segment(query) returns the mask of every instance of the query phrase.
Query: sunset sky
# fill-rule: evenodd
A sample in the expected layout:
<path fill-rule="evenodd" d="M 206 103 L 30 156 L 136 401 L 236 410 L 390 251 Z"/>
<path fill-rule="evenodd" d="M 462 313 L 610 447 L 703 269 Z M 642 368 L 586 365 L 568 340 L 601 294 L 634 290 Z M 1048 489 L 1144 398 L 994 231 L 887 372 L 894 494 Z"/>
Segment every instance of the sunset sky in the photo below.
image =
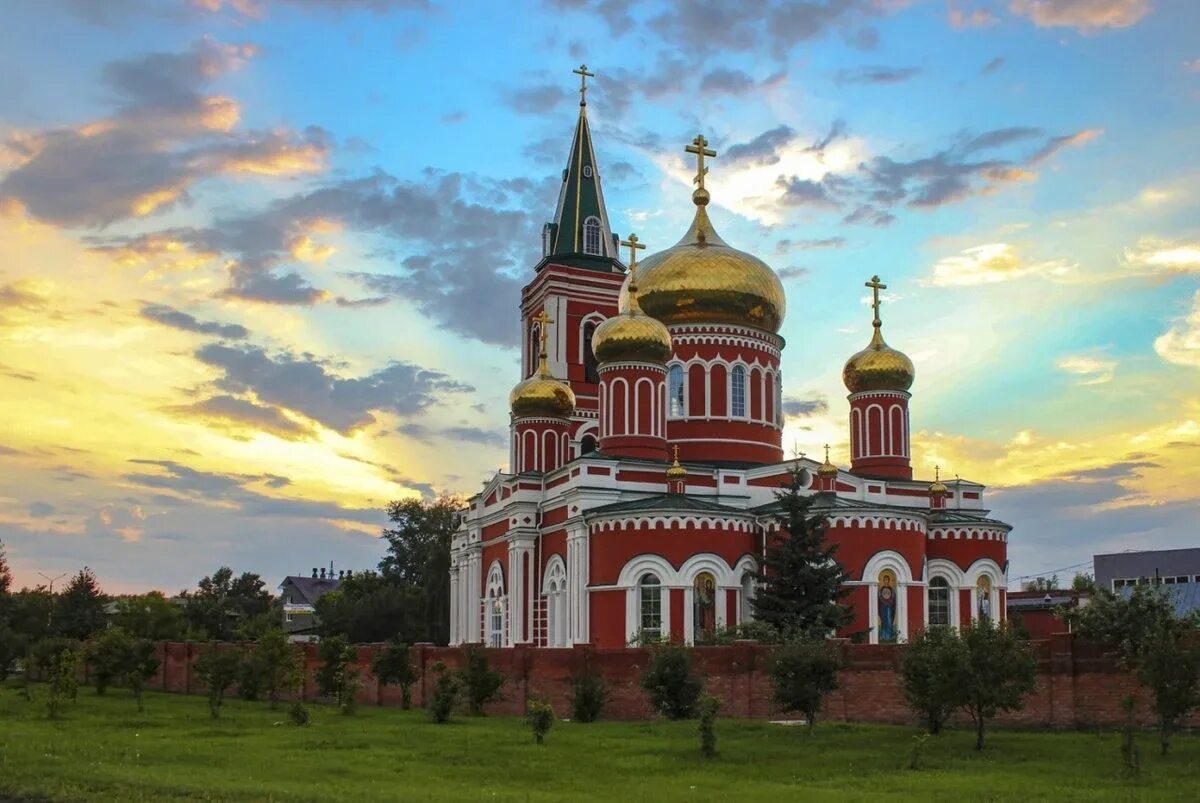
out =
<path fill-rule="evenodd" d="M 789 415 L 785 444 L 848 463 L 843 361 L 869 340 L 866 279 L 878 272 L 888 284 L 883 314 L 888 341 L 914 358 L 913 455 L 918 475 L 932 479 L 933 467 L 987 484 L 992 515 L 1012 523 L 1010 578 L 1089 562 L 1094 552 L 1197 545 L 1200 498 L 1200 7 L 1195 0 L 848 0 L 444 2 L 412 0 L 0 0 L 0 533 L 19 586 L 90 565 L 110 592 L 185 588 L 223 563 L 276 581 L 319 565 L 369 569 L 380 559 L 381 505 L 402 496 L 472 491 L 507 462 L 507 393 L 519 376 L 517 296 L 532 274 L 577 115 L 577 64 L 594 69 L 589 108 L 613 231 L 638 234 L 652 252 L 680 238 L 693 210 L 683 146 L 702 131 L 718 153 L 709 173 L 713 219 L 725 240 L 768 261 L 789 293 L 784 366 Z"/>

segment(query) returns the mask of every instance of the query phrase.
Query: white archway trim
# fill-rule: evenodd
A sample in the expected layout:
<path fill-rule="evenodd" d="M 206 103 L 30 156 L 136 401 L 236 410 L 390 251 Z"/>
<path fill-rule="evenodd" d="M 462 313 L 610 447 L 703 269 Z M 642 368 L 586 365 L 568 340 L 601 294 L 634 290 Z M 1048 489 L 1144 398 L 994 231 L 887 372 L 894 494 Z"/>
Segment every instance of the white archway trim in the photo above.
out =
<path fill-rule="evenodd" d="M 679 586 L 678 574 L 668 561 L 660 555 L 647 554 L 634 557 L 627 562 L 620 572 L 617 583 L 617 588 L 628 588 L 635 587 L 641 576 L 647 572 L 651 572 L 657 575 L 664 586 Z"/>
<path fill-rule="evenodd" d="M 966 587 L 971 589 L 971 621 L 979 619 L 979 601 L 976 590 L 980 578 L 985 576 L 990 580 L 991 588 L 988 600 L 991 612 L 991 618 L 993 622 L 999 622 L 1006 618 L 1005 612 L 999 603 L 1000 591 L 1006 589 L 1006 577 L 1000 566 L 993 560 L 989 558 L 980 558 L 973 562 L 965 572 Z"/>
<path fill-rule="evenodd" d="M 542 593 L 549 593 L 551 587 L 555 582 L 562 583 L 566 583 L 566 572 L 565 563 L 562 557 L 558 554 L 554 554 L 547 563 L 544 572 Z"/>
<path fill-rule="evenodd" d="M 930 615 L 929 606 L 929 591 L 932 579 L 936 577 L 944 578 L 947 582 L 949 587 L 949 619 L 952 626 L 957 627 L 961 621 L 960 612 L 960 593 L 962 589 L 969 588 L 964 573 L 957 564 L 950 560 L 942 558 L 936 558 L 927 560 L 925 575 L 926 588 L 924 598 L 924 624 L 928 628 Z"/>
<path fill-rule="evenodd" d="M 568 597 L 567 574 L 564 560 L 560 555 L 554 554 L 547 563 L 543 576 L 542 593 L 545 598 L 545 635 L 544 644 L 549 647 L 567 647 L 567 621 L 568 617 L 567 608 Z"/>
<path fill-rule="evenodd" d="M 725 626 L 728 620 L 727 611 L 727 591 L 732 588 L 740 589 L 740 578 L 719 555 L 709 553 L 701 553 L 691 557 L 679 568 L 679 579 L 685 584 L 683 590 L 684 642 L 690 644 L 695 641 L 695 597 L 694 582 L 701 573 L 708 572 L 712 574 L 716 582 L 715 597 L 715 626 L 719 629 Z"/>
<path fill-rule="evenodd" d="M 864 568 L 861 584 L 868 588 L 869 631 L 869 640 L 871 644 L 879 644 L 878 578 L 881 572 L 888 568 L 896 575 L 897 581 L 896 608 L 896 620 L 897 642 L 904 642 L 909 638 L 908 621 L 908 587 L 912 585 L 925 586 L 913 580 L 912 571 L 902 555 L 892 550 L 883 550 L 873 555 Z"/>
<path fill-rule="evenodd" d="M 644 575 L 652 574 L 658 578 L 662 594 L 661 605 L 661 626 L 660 631 L 665 637 L 670 635 L 671 620 L 670 589 L 678 587 L 678 574 L 666 559 L 661 556 L 648 554 L 634 557 L 627 562 L 619 574 L 617 587 L 626 589 L 626 603 L 625 628 L 627 641 L 632 641 L 637 638 L 641 623 L 640 594 L 639 582 Z"/>
<path fill-rule="evenodd" d="M 758 585 L 757 581 L 758 569 L 757 561 L 751 555 L 744 555 L 735 565 L 733 569 L 733 575 L 737 580 L 739 588 L 738 599 L 739 611 L 730 613 L 730 619 L 739 623 L 745 623 L 752 620 L 752 600 L 756 594 Z"/>
<path fill-rule="evenodd" d="M 487 645 L 492 646 L 511 646 L 508 631 L 508 602 L 505 593 L 503 567 L 499 560 L 494 560 L 489 568 L 487 577 L 486 592 L 483 607 L 483 632 L 487 634 Z"/>

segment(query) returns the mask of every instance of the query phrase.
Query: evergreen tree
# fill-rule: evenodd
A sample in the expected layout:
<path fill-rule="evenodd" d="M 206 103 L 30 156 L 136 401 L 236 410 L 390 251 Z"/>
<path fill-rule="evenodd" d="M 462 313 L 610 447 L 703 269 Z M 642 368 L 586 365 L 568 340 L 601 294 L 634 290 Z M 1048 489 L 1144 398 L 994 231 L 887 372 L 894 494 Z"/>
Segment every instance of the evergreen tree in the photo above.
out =
<path fill-rule="evenodd" d="M 83 641 L 106 627 L 106 620 L 104 608 L 106 601 L 95 575 L 89 568 L 85 567 L 74 576 L 54 603 L 54 621 L 59 635 Z"/>
<path fill-rule="evenodd" d="M 817 497 L 801 495 L 804 479 L 798 464 L 791 470 L 789 482 L 776 494 L 781 510 L 777 518 L 782 530 L 777 537 L 769 538 L 763 564 L 758 578 L 760 584 L 753 602 L 755 618 L 772 626 L 788 637 L 822 638 L 852 621 L 851 607 L 838 602 L 849 592 L 843 585 L 848 576 L 836 558 L 836 545 L 828 544 L 825 537 L 828 524 L 824 517 L 809 513 Z"/>

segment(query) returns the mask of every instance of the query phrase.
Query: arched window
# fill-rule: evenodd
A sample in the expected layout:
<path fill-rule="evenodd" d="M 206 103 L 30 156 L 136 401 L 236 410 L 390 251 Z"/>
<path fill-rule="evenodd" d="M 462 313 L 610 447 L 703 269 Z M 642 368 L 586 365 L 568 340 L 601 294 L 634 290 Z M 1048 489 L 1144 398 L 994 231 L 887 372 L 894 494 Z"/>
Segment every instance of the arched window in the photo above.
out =
<path fill-rule="evenodd" d="M 732 370 L 730 377 L 731 391 L 731 416 L 740 418 L 746 416 L 746 376 L 744 366 L 735 366 Z"/>
<path fill-rule="evenodd" d="M 597 450 L 597 441 L 595 437 L 589 434 L 582 437 L 580 444 L 580 455 L 587 455 Z"/>
<path fill-rule="evenodd" d="M 642 637 L 651 641 L 662 638 L 662 594 L 661 583 L 658 577 L 648 572 L 641 577 L 638 584 L 639 590 L 639 627 Z"/>
<path fill-rule="evenodd" d="M 683 417 L 685 413 L 685 402 L 684 373 L 681 365 L 675 364 L 670 366 L 668 376 L 669 409 L 668 414 L 671 418 Z"/>
<path fill-rule="evenodd" d="M 566 613 L 567 593 L 567 580 L 562 560 L 556 556 L 552 558 L 548 566 L 544 583 L 544 591 L 546 598 L 546 645 L 552 647 L 567 646 L 567 617 Z"/>
<path fill-rule="evenodd" d="M 755 590 L 755 576 L 748 572 L 742 576 L 741 587 L 741 602 L 740 619 L 742 623 L 747 623 L 753 621 L 753 602 Z"/>
<path fill-rule="evenodd" d="M 935 576 L 930 579 L 928 591 L 928 614 L 930 627 L 947 626 L 952 625 L 951 614 L 951 590 L 948 582 L 945 577 Z"/>
<path fill-rule="evenodd" d="M 597 255 L 601 255 L 601 224 L 599 218 L 594 216 L 587 217 L 583 224 L 583 249 L 585 254 Z"/>
<path fill-rule="evenodd" d="M 485 613 L 487 621 L 488 645 L 492 647 L 503 647 L 505 641 L 506 599 L 504 593 L 504 578 L 499 562 L 494 562 L 489 572 L 485 604 Z"/>
<path fill-rule="evenodd" d="M 592 167 L 589 165 L 584 165 L 583 174 L 585 178 L 592 178 L 593 174 Z"/>
<path fill-rule="evenodd" d="M 596 321 L 588 321 L 582 329 L 583 345 L 584 378 L 586 382 L 599 383 L 598 362 L 592 347 L 592 341 L 595 330 L 598 325 Z"/>

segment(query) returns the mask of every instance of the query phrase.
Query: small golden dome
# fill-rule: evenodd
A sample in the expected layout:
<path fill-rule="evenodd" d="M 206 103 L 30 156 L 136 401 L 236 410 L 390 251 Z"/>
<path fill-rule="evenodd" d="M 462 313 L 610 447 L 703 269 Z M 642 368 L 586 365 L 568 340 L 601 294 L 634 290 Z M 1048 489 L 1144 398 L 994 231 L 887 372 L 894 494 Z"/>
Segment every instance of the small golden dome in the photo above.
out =
<path fill-rule="evenodd" d="M 645 313 L 668 325 L 687 323 L 721 323 L 750 326 L 773 333 L 778 332 L 786 311 L 786 298 L 780 279 L 767 264 L 753 255 L 734 249 L 721 239 L 711 224 L 706 209 L 711 195 L 702 182 L 706 170 L 701 159 L 697 181 L 699 186 L 692 195 L 697 210 L 689 230 L 675 246 L 647 257 L 642 263 L 639 280 L 641 306 Z"/>
<path fill-rule="evenodd" d="M 882 325 L 879 312 L 881 303 L 879 291 L 887 288 L 876 275 L 864 285 L 873 290 L 873 336 L 867 348 L 853 355 L 846 363 L 843 370 L 843 383 L 851 393 L 886 390 L 895 391 L 908 391 L 914 381 L 915 370 L 911 361 L 905 354 L 888 346 L 882 337 L 881 330 Z"/>
<path fill-rule="evenodd" d="M 537 416 L 568 417 L 575 407 L 576 403 L 575 395 L 568 385 L 551 377 L 542 375 L 534 375 L 515 386 L 510 394 L 509 400 L 512 413 L 517 417 Z"/>
<path fill-rule="evenodd" d="M 940 479 L 940 466 L 935 466 L 935 481 L 930 485 L 928 490 L 931 495 L 944 495 L 948 493 L 948 488 Z"/>
<path fill-rule="evenodd" d="M 669 480 L 683 479 L 687 476 L 687 472 L 685 468 L 681 466 L 678 457 L 678 446 L 673 446 L 673 461 L 666 471 L 666 478 Z"/>
<path fill-rule="evenodd" d="M 535 320 L 541 324 L 541 343 L 539 357 L 539 365 L 537 373 L 517 384 L 511 392 L 509 397 L 510 409 L 515 417 L 535 416 L 564 418 L 569 416 L 576 406 L 575 394 L 567 384 L 550 377 L 547 356 L 548 323 L 554 323 L 544 311 Z"/>
<path fill-rule="evenodd" d="M 672 353 L 672 344 L 669 332 L 662 323 L 644 313 L 639 304 L 639 280 L 637 276 L 638 266 L 636 259 L 637 235 L 631 235 L 626 245 L 632 244 L 629 279 L 622 310 L 618 315 L 606 320 L 595 330 L 592 340 L 593 353 L 601 363 L 628 361 L 649 362 L 661 365 L 666 363 Z"/>
<path fill-rule="evenodd" d="M 836 477 L 839 473 L 839 469 L 829 460 L 829 446 L 826 444 L 825 451 L 825 460 L 818 470 L 818 475 L 825 477 Z"/>

